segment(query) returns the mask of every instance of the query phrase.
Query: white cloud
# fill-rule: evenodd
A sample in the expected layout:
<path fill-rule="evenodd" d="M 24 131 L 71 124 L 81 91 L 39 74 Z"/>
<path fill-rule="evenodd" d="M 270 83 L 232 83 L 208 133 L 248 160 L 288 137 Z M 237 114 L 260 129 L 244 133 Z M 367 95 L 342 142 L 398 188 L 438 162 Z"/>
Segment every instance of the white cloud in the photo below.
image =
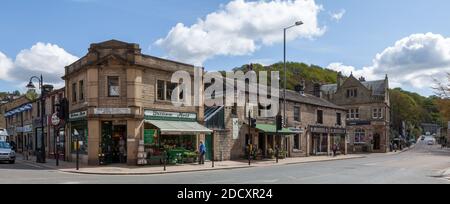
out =
<path fill-rule="evenodd" d="M 376 56 L 373 61 L 373 65 L 361 69 L 357 69 L 351 66 L 346 66 L 341 63 L 332 63 L 327 67 L 337 71 L 341 71 L 348 76 L 348 72 L 353 72 L 356 77 L 363 76 L 369 80 L 382 79 L 387 73 L 390 79 L 391 87 L 407 87 L 411 89 L 420 90 L 425 93 L 429 93 L 431 88 L 435 83 L 434 79 L 441 81 L 446 81 L 446 72 L 450 72 L 450 39 L 438 34 L 428 33 L 424 34 L 414 34 L 397 41 L 394 45 L 387 48 Z"/>
<path fill-rule="evenodd" d="M 343 18 L 346 13 L 346 10 L 343 9 L 338 12 L 334 13 L 330 13 L 330 15 L 332 19 L 333 20 L 337 22 L 338 22 Z"/>
<path fill-rule="evenodd" d="M 322 9 L 321 5 L 316 4 L 314 0 L 280 0 L 248 2 L 243 0 L 234 0 L 223 6 L 218 11 L 208 14 L 204 19 L 200 19 L 194 24 L 190 26 L 186 26 L 180 23 L 173 27 L 166 37 L 157 40 L 155 44 L 163 48 L 167 53 L 168 57 L 174 59 L 197 65 L 201 65 L 205 61 L 215 56 L 220 55 L 238 56 L 251 54 L 262 46 L 282 42 L 283 38 L 282 28 L 291 25 L 298 20 L 302 20 L 305 24 L 288 32 L 288 40 L 293 40 L 301 37 L 306 38 L 312 38 L 320 36 L 324 34 L 325 28 L 318 25 L 318 15 Z"/>
<path fill-rule="evenodd" d="M 373 70 L 369 68 L 357 69 L 355 67 L 346 65 L 340 62 L 336 62 L 328 65 L 327 68 L 338 72 L 343 72 L 341 73 L 345 76 L 350 76 L 352 73 L 356 78 L 363 77 L 367 80 L 376 80 L 378 76 L 377 76 L 373 74 Z"/>
<path fill-rule="evenodd" d="M 8 75 L 10 70 L 14 67 L 14 65 L 11 59 L 9 59 L 6 55 L 1 52 L 0 53 L 0 79 L 5 80 L 9 79 L 9 75 Z"/>
<path fill-rule="evenodd" d="M 42 74 L 44 78 L 44 82 L 50 84 L 60 87 L 62 83 L 61 77 L 64 75 L 64 67 L 76 61 L 78 57 L 71 55 L 62 48 L 57 45 L 47 43 L 47 44 L 39 42 L 29 49 L 25 49 L 19 52 L 16 57 L 14 62 L 0 52 L 0 72 L 2 76 L 0 79 L 11 81 L 14 81 L 20 84 L 29 80 L 31 76 L 38 76 Z"/>

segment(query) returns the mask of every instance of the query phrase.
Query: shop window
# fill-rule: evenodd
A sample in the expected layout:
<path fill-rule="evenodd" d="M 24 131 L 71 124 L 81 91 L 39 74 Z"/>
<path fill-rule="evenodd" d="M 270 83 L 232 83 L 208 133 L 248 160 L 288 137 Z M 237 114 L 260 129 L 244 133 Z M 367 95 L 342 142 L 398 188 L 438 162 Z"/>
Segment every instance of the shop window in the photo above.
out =
<path fill-rule="evenodd" d="M 301 121 L 301 117 L 300 113 L 301 115 L 300 111 L 300 107 L 296 106 L 295 108 L 294 106 L 294 121 L 300 122 Z"/>
<path fill-rule="evenodd" d="M 299 150 L 301 149 L 300 144 L 300 136 L 301 135 L 297 134 L 295 135 L 294 136 L 294 148 L 295 150 Z"/>
<path fill-rule="evenodd" d="M 355 144 L 360 144 L 364 143 L 365 131 L 364 129 L 356 129 L 355 132 Z"/>
<path fill-rule="evenodd" d="M 115 76 L 108 76 L 108 96 L 111 97 L 119 97 L 120 95 L 119 77 Z"/>
<path fill-rule="evenodd" d="M 84 99 L 84 82 L 82 79 L 79 83 L 79 95 L 80 101 L 83 101 Z"/>
<path fill-rule="evenodd" d="M 72 102 L 77 102 L 77 85 L 78 84 L 74 83 L 72 85 Z"/>
<path fill-rule="evenodd" d="M 319 124 L 323 124 L 323 110 L 317 110 L 317 123 Z"/>
<path fill-rule="evenodd" d="M 87 126 L 86 122 L 74 122 L 72 123 L 71 132 L 71 149 L 72 153 L 75 153 L 76 151 L 76 143 L 77 139 L 75 136 L 77 132 L 78 134 L 78 138 L 81 143 L 80 146 L 80 154 L 87 154 L 88 148 L 88 133 Z"/>

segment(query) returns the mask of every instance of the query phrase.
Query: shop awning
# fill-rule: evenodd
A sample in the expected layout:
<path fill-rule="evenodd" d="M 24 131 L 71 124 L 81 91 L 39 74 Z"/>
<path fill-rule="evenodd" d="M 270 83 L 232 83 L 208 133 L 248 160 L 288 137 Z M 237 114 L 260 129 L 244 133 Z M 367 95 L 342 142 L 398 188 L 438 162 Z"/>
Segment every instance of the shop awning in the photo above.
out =
<path fill-rule="evenodd" d="M 265 124 L 257 124 L 256 127 L 259 130 L 265 133 L 270 134 L 277 134 L 276 127 L 275 125 Z M 285 135 L 290 135 L 299 134 L 303 132 L 301 129 L 287 128 L 283 128 L 282 130 L 278 131 L 278 134 Z"/>
<path fill-rule="evenodd" d="M 174 121 L 159 120 L 146 120 L 145 122 L 153 125 L 160 129 L 162 135 L 163 134 L 185 135 L 193 134 L 197 134 L 204 133 L 206 134 L 214 132 L 213 131 L 203 126 L 197 122 Z"/>

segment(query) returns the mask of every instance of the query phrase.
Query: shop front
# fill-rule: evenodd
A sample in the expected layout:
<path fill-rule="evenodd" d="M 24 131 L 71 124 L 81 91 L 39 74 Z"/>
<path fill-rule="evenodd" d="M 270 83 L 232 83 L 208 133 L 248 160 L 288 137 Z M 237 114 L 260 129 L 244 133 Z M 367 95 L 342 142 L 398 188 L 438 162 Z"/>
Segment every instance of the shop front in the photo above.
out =
<path fill-rule="evenodd" d="M 77 111 L 79 112 L 74 112 L 69 115 L 69 124 L 68 128 L 69 132 L 68 138 L 69 138 L 66 144 L 69 143 L 70 149 L 66 150 L 70 156 L 70 161 L 75 161 L 77 151 L 76 146 L 77 140 L 79 143 L 79 152 L 81 160 L 86 163 L 87 159 L 88 149 L 88 128 L 87 115 L 87 111 Z"/>
<path fill-rule="evenodd" d="M 336 127 L 314 126 L 310 126 L 309 131 L 311 135 L 310 151 L 310 155 L 331 155 L 333 146 L 336 145 L 338 149 L 337 154 L 347 154 L 347 145 L 346 134 L 347 132 L 345 128 Z"/>
<path fill-rule="evenodd" d="M 197 113 L 186 113 L 170 112 L 151 110 L 145 110 L 144 141 L 144 153 L 146 156 L 147 164 L 161 164 L 166 155 L 168 160 L 172 164 L 188 162 L 196 162 L 198 155 L 199 142 L 202 141 L 206 146 L 207 151 L 211 152 L 213 147 L 211 146 L 212 142 L 208 142 L 208 135 L 212 135 L 212 131 L 197 122 Z"/>
<path fill-rule="evenodd" d="M 301 134 L 303 132 L 299 129 L 291 128 L 284 128 L 278 132 L 275 125 L 267 124 L 256 124 L 256 128 L 258 132 L 258 143 L 257 150 L 260 152 L 256 153 L 262 156 L 260 157 L 268 158 L 272 159 L 275 158 L 276 150 L 279 149 L 279 154 L 281 158 L 288 157 L 291 147 L 290 138 L 297 134 Z"/>
<path fill-rule="evenodd" d="M 325 127 L 317 126 L 312 126 L 310 127 L 311 139 L 311 146 L 312 146 L 310 154 L 313 155 L 328 155 L 330 152 L 330 141 L 329 128 Z"/>

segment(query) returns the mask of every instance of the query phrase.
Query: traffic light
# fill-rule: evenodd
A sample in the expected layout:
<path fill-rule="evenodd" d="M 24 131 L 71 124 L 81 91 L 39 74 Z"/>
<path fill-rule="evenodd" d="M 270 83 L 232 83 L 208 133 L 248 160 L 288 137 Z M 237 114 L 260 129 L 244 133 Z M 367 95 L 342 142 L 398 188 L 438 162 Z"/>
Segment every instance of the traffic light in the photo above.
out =
<path fill-rule="evenodd" d="M 251 118 L 251 124 L 250 124 L 252 128 L 256 128 L 256 124 L 257 120 L 253 118 Z"/>
<path fill-rule="evenodd" d="M 283 126 L 283 117 L 281 115 L 277 115 L 276 118 L 276 125 L 277 131 L 282 130 Z"/>

